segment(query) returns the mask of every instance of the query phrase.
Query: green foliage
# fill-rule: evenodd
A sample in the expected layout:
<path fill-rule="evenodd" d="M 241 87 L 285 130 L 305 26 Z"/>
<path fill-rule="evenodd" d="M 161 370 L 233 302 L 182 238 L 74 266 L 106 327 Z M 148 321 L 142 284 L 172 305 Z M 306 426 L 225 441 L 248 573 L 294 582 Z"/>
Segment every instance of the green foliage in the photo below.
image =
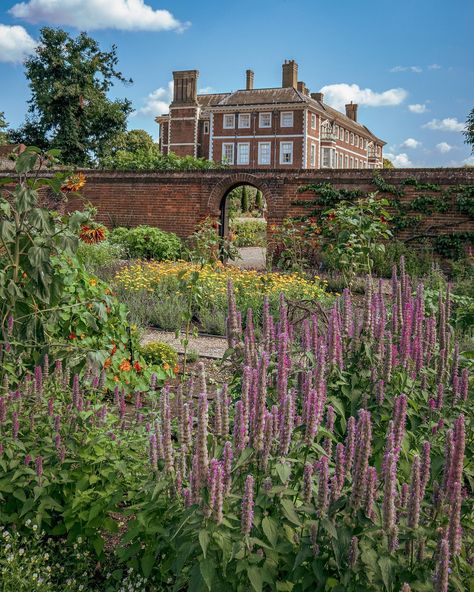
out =
<path fill-rule="evenodd" d="M 474 185 L 468 185 L 466 186 L 460 185 L 456 187 L 455 186 L 454 190 L 456 201 L 459 211 L 468 214 L 472 218 L 474 218 Z"/>
<path fill-rule="evenodd" d="M 233 236 L 232 241 L 236 247 L 249 247 L 253 246 L 264 247 L 266 244 L 266 232 L 267 224 L 265 219 L 251 218 L 243 220 L 232 220 L 230 224 L 230 229 Z"/>
<path fill-rule="evenodd" d="M 335 208 L 325 213 L 325 220 L 323 231 L 326 240 L 323 248 L 332 252 L 337 260 L 346 281 L 350 286 L 357 274 L 372 274 L 375 255 L 385 253 L 385 246 L 382 242 L 393 235 L 388 227 L 390 216 L 386 210 L 388 203 L 386 199 L 377 199 L 376 194 L 371 194 L 367 198 L 358 200 L 354 203 L 342 202 Z"/>
<path fill-rule="evenodd" d="M 297 200 L 291 204 L 294 205 L 304 205 L 308 206 L 315 205 L 328 207 L 332 207 L 336 205 L 341 201 L 346 200 L 350 200 L 358 198 L 362 196 L 363 192 L 357 189 L 353 190 L 341 189 L 335 189 L 331 183 L 326 182 L 321 184 L 309 184 L 298 188 L 298 193 L 301 193 L 309 191 L 316 193 L 319 197 L 315 200 L 311 201 L 301 200 Z M 322 210 L 320 209 L 315 212 L 307 213 L 310 217 L 316 214 L 320 214 Z"/>
<path fill-rule="evenodd" d="M 92 558 L 89 548 L 82 539 L 70 546 L 65 539 L 46 538 L 45 533 L 40 531 L 37 525 L 29 522 L 23 535 L 14 530 L 9 531 L 0 526 L 0 592 L 58 592 L 79 592 L 91 589 L 94 578 L 94 572 Z"/>
<path fill-rule="evenodd" d="M 471 150 L 474 152 L 474 108 L 469 113 L 467 117 L 465 130 L 463 132 L 465 139 L 465 143 L 471 146 Z"/>
<path fill-rule="evenodd" d="M 120 243 L 111 243 L 108 241 L 104 241 L 97 243 L 88 244 L 80 241 L 77 251 L 77 256 L 79 261 L 85 268 L 89 272 L 94 273 L 103 268 L 112 265 L 125 257 L 125 249 Z"/>
<path fill-rule="evenodd" d="M 314 255 L 319 245 L 319 236 L 320 230 L 317 224 L 308 220 L 301 221 L 288 218 L 283 220 L 282 224 L 276 227 L 272 227 L 267 252 L 267 268 L 271 269 L 275 266 L 279 269 L 290 272 L 296 272 L 301 273 L 310 267 L 313 261 Z"/>
<path fill-rule="evenodd" d="M 29 103 L 29 113 L 25 124 L 11 135 L 14 142 L 37 145 L 43 149 L 52 148 L 60 149 L 63 160 L 66 164 L 91 165 L 101 154 L 102 148 L 119 132 L 125 131 L 127 118 L 132 110 L 130 100 L 111 100 L 106 96 L 115 81 L 129 83 L 117 69 L 118 58 L 115 45 L 109 52 L 101 51 L 97 42 L 84 32 L 73 38 L 63 30 L 46 27 L 41 30 L 36 53 L 25 61 L 26 74 L 32 94 Z"/>
<path fill-rule="evenodd" d="M 379 192 L 385 193 L 389 193 L 395 196 L 400 196 L 404 194 L 403 189 L 399 188 L 392 184 L 387 183 L 382 175 L 379 170 L 374 170 L 372 182 L 376 187 Z"/>
<path fill-rule="evenodd" d="M 130 228 L 119 227 L 111 231 L 108 237 L 109 242 L 113 245 L 118 245 L 122 247 L 130 258 L 153 259 L 160 261 L 165 260 L 174 260 L 180 258 L 182 247 L 181 241 L 176 234 L 163 231 L 155 227 L 143 225 L 128 229 Z"/>
<path fill-rule="evenodd" d="M 373 260 L 373 267 L 372 271 L 375 276 L 388 278 L 392 276 L 393 266 L 398 264 L 402 256 L 404 257 L 406 272 L 412 277 L 420 278 L 430 273 L 435 260 L 434 252 L 430 242 L 427 241 L 420 245 L 418 245 L 414 248 L 401 241 L 393 238 L 385 244 L 385 248 L 383 252 L 374 253 Z M 337 260 L 331 259 L 333 268 L 337 269 Z"/>
<path fill-rule="evenodd" d="M 255 198 L 255 207 L 258 211 L 262 211 L 264 206 L 263 200 L 263 196 L 261 191 L 259 190 L 257 190 Z"/>
<path fill-rule="evenodd" d="M 160 365 L 166 364 L 173 369 L 177 365 L 178 359 L 178 355 L 176 349 L 166 343 L 158 341 L 152 341 L 140 346 L 140 353 L 147 362 Z"/>
<path fill-rule="evenodd" d="M 81 225 L 88 219 L 88 214 L 77 212 L 61 218 L 54 212 L 40 205 L 38 192 L 41 187 L 58 194 L 68 173 L 56 173 L 52 178 L 44 179 L 39 177 L 42 166 L 47 162 L 54 162 L 56 152 L 52 151 L 42 154 L 36 148 L 28 148 L 16 159 L 17 184 L 5 189 L 0 199 L 0 310 L 1 335 L 10 334 L 10 340 L 17 342 L 17 353 L 21 359 L 22 353 L 28 353 L 28 358 L 34 360 L 47 351 L 52 340 L 47 328 L 53 310 L 57 312 L 63 304 L 63 292 L 65 288 L 65 277 L 57 273 L 54 262 L 59 255 L 71 256 L 77 247 L 78 241 L 77 234 Z M 14 326 L 10 331 L 7 327 L 10 318 L 14 320 Z M 15 179 L 6 179 L 7 183 L 15 184 Z"/>
<path fill-rule="evenodd" d="M 443 257 L 450 259 L 457 260 L 464 258 L 466 254 L 467 247 L 474 245 L 474 232 L 458 232 L 456 233 L 449 233 L 436 236 L 433 240 L 433 245 L 435 252 L 436 252 Z"/>
<path fill-rule="evenodd" d="M 0 111 L 0 145 L 6 144 L 9 143 L 9 135 L 7 132 L 8 124 L 6 121 L 3 111 Z"/>
<path fill-rule="evenodd" d="M 117 170 L 150 170 L 161 171 L 184 170 L 200 170 L 217 169 L 222 168 L 221 164 L 201 158 L 197 158 L 190 156 L 181 156 L 171 153 L 165 155 L 160 152 L 158 145 L 151 142 L 141 134 L 137 134 L 132 138 L 129 136 L 118 141 L 126 144 L 122 147 L 119 145 L 111 150 L 107 148 L 107 153 L 100 159 L 99 163 L 102 168 Z"/>
<path fill-rule="evenodd" d="M 202 221 L 188 241 L 188 257 L 190 261 L 204 265 L 216 265 L 221 261 L 234 260 L 239 258 L 238 250 L 229 237 L 221 237 L 219 231 L 219 223 L 209 217 Z"/>
<path fill-rule="evenodd" d="M 386 169 L 393 169 L 394 167 L 392 161 L 387 158 L 384 158 L 383 161 L 383 168 Z"/>
<path fill-rule="evenodd" d="M 449 207 L 449 203 L 445 198 L 431 195 L 425 195 L 423 194 L 416 197 L 411 203 L 411 210 L 421 212 L 428 216 L 435 212 L 440 212 L 442 213 L 448 211 Z"/>
<path fill-rule="evenodd" d="M 246 185 L 241 186 L 241 209 L 242 213 L 244 213 L 248 212 L 250 207 L 248 190 Z"/>

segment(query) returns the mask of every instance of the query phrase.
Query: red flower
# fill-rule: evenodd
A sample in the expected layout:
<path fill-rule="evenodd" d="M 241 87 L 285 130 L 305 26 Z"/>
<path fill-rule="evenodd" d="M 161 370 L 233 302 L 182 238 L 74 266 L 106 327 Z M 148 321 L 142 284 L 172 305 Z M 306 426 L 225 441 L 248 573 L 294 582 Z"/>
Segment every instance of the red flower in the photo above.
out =
<path fill-rule="evenodd" d="M 384 224 L 388 223 L 387 222 L 386 218 L 382 215 L 380 218 L 380 221 Z"/>
<path fill-rule="evenodd" d="M 71 340 L 73 340 L 77 338 L 76 334 L 72 332 L 72 333 L 69 334 L 68 338 Z"/>
<path fill-rule="evenodd" d="M 134 368 L 136 372 L 138 372 L 142 371 L 142 368 L 138 361 L 135 361 L 133 365 L 133 369 Z"/>
<path fill-rule="evenodd" d="M 335 213 L 330 213 L 328 216 L 328 220 L 332 221 L 332 219 L 333 221 L 336 217 Z"/>

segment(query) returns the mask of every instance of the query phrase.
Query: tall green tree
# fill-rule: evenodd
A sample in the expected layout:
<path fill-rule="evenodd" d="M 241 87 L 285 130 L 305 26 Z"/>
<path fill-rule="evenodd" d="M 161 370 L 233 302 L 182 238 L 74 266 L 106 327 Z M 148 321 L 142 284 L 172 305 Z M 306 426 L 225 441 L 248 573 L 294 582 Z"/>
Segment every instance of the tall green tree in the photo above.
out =
<path fill-rule="evenodd" d="M 246 185 L 243 185 L 241 191 L 241 209 L 242 213 L 245 213 L 249 211 L 249 200 L 248 189 Z"/>
<path fill-rule="evenodd" d="M 46 27 L 41 30 L 38 49 L 25 63 L 26 74 L 31 91 L 27 118 L 23 126 L 12 134 L 12 140 L 46 149 L 55 148 L 60 149 L 63 161 L 68 164 L 92 166 L 101 155 L 103 149 L 117 133 L 125 132 L 127 119 L 132 109 L 131 102 L 126 99 L 110 100 L 107 95 L 115 81 L 129 83 L 117 68 L 118 60 L 115 44 L 110 51 L 101 51 L 98 42 L 83 32 L 74 38 L 63 30 Z"/>
<path fill-rule="evenodd" d="M 472 109 L 468 115 L 466 122 L 466 127 L 463 133 L 465 137 L 465 143 L 471 146 L 471 150 L 474 154 L 474 109 Z"/>
<path fill-rule="evenodd" d="M 0 145 L 7 144 L 9 141 L 9 136 L 7 132 L 8 124 L 5 119 L 5 117 L 4 112 L 0 111 Z"/>

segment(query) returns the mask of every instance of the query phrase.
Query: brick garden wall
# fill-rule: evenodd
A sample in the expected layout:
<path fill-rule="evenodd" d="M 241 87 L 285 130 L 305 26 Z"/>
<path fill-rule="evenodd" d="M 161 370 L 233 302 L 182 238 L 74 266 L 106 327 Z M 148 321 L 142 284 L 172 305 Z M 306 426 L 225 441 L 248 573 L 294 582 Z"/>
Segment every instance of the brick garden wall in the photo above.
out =
<path fill-rule="evenodd" d="M 189 236 L 199 222 L 207 216 L 219 217 L 222 200 L 231 188 L 244 183 L 252 184 L 261 190 L 267 202 L 269 225 L 278 224 L 286 217 L 304 215 L 308 210 L 293 202 L 304 199 L 314 200 L 316 196 L 313 192 L 298 193 L 298 188 L 307 184 L 331 183 L 337 189 L 359 189 L 367 193 L 376 190 L 373 180 L 374 171 L 369 169 L 331 170 L 247 170 L 223 169 L 219 170 L 162 173 L 146 172 L 86 171 L 87 183 L 82 193 L 84 199 L 91 202 L 98 210 L 98 219 L 110 227 L 121 225 L 130 226 L 146 224 L 177 233 L 181 237 Z M 474 169 L 408 169 L 384 170 L 380 172 L 386 182 L 403 188 L 404 195 L 400 197 L 402 202 L 410 201 L 418 196 L 434 195 L 449 202 L 445 213 L 434 213 L 426 218 L 415 233 L 447 234 L 455 232 L 474 232 L 474 219 L 466 214 L 459 211 L 454 193 L 447 195 L 445 191 L 460 185 L 474 185 Z M 439 185 L 441 191 L 435 192 L 403 184 L 403 180 L 415 178 L 419 183 Z M 68 203 L 68 210 L 80 209 L 83 205 L 77 198 Z M 400 237 L 405 238 L 414 233 L 414 228 L 399 232 Z M 0 178 L 9 174 L 0 170 Z"/>

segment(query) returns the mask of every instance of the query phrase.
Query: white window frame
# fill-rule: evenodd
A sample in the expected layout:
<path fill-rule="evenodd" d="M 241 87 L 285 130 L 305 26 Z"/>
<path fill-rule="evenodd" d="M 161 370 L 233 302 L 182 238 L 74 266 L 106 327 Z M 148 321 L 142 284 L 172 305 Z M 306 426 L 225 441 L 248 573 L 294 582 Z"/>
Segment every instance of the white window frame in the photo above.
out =
<path fill-rule="evenodd" d="M 340 134 L 339 132 L 339 138 L 342 142 L 344 139 L 344 130 L 341 126 L 339 129 Z"/>
<path fill-rule="evenodd" d="M 203 129 L 203 133 L 208 136 L 210 128 L 210 124 L 209 121 L 205 121 L 204 124 Z"/>
<path fill-rule="evenodd" d="M 355 146 L 358 147 L 359 147 L 359 137 L 357 134 L 355 137 Z"/>
<path fill-rule="evenodd" d="M 243 113 L 238 115 L 238 128 L 243 129 L 250 129 L 251 125 L 251 117 L 250 113 Z M 245 119 L 248 123 L 248 125 L 244 125 L 243 122 Z"/>
<path fill-rule="evenodd" d="M 349 143 L 349 131 L 347 130 L 345 130 L 345 142 L 348 143 Z"/>
<path fill-rule="evenodd" d="M 343 169 L 344 167 L 344 159 L 343 154 L 340 153 L 339 156 L 339 164 L 338 168 Z"/>
<path fill-rule="evenodd" d="M 238 143 L 237 144 L 237 165 L 249 165 L 250 161 L 250 143 L 248 142 L 240 142 Z M 242 147 L 247 147 L 247 156 L 246 160 L 242 160 L 241 151 Z"/>
<path fill-rule="evenodd" d="M 280 127 L 290 128 L 294 126 L 294 112 L 292 111 L 282 111 L 280 115 Z M 285 118 L 287 118 L 291 119 L 291 123 L 285 123 Z"/>
<path fill-rule="evenodd" d="M 235 114 L 224 114 L 223 117 L 223 129 L 235 129 Z M 227 124 L 227 121 L 231 121 L 232 123 Z"/>
<path fill-rule="evenodd" d="M 354 145 L 354 133 L 351 132 L 350 139 L 351 146 L 352 145 Z"/>
<path fill-rule="evenodd" d="M 258 164 L 261 165 L 271 165 L 271 142 L 258 142 Z M 267 162 L 264 162 L 262 158 L 262 149 L 264 146 L 268 147 L 268 157 Z"/>
<path fill-rule="evenodd" d="M 354 167 L 354 159 L 351 155 L 350 160 L 350 168 L 353 169 Z"/>
<path fill-rule="evenodd" d="M 270 112 L 263 112 L 259 113 L 259 128 L 265 128 L 267 129 L 272 127 L 272 113 Z M 269 120 L 268 125 L 264 125 L 263 120 L 264 120 L 264 116 L 268 116 Z"/>
<path fill-rule="evenodd" d="M 312 167 L 316 167 L 316 159 L 317 147 L 315 143 L 311 143 L 310 148 L 310 166 Z"/>
<path fill-rule="evenodd" d="M 316 114 L 312 113 L 311 113 L 311 127 L 312 129 L 316 129 L 317 125 L 317 119 Z"/>
<path fill-rule="evenodd" d="M 235 161 L 235 147 L 234 143 L 223 143 L 222 145 L 222 149 L 221 162 L 224 164 L 231 164 L 233 165 Z M 232 159 L 226 159 L 224 156 L 226 151 L 226 147 L 230 147 L 229 146 L 231 147 L 232 157 Z"/>
<path fill-rule="evenodd" d="M 349 167 L 349 159 L 348 155 L 345 155 L 345 168 L 348 169 Z"/>
<path fill-rule="evenodd" d="M 281 165 L 292 165 L 293 163 L 293 142 L 280 142 L 280 158 L 279 160 Z M 289 161 L 284 161 L 284 153 L 285 153 L 283 149 L 284 146 L 291 146 L 291 150 L 287 153 L 291 156 Z"/>
<path fill-rule="evenodd" d="M 328 147 L 321 147 L 321 154 L 320 167 L 323 168 L 331 168 L 331 149 Z"/>

